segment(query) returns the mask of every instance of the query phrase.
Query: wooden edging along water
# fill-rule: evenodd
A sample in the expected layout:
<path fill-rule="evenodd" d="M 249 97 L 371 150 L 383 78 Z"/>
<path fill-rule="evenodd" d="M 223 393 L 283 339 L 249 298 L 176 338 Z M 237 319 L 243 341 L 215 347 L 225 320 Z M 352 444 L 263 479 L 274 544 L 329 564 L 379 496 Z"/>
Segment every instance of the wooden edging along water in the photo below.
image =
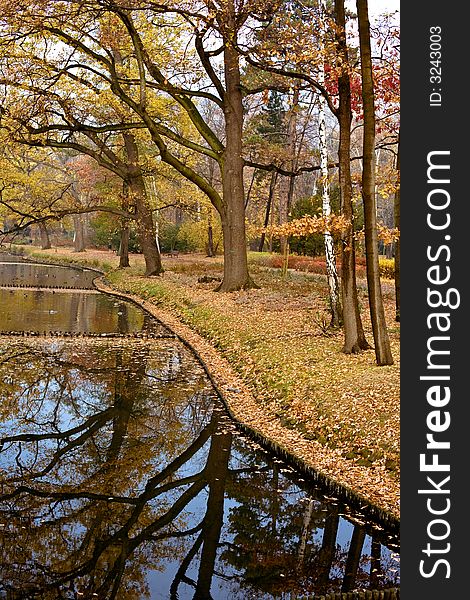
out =
<path fill-rule="evenodd" d="M 270 437 L 264 434 L 255 427 L 244 422 L 234 412 L 224 392 L 214 377 L 205 360 L 191 342 L 186 339 L 184 334 L 180 334 L 161 316 L 155 315 L 152 309 L 161 312 L 156 305 L 134 294 L 127 294 L 110 287 L 104 280 L 105 275 L 103 271 L 84 265 L 71 264 L 66 261 L 58 262 L 45 262 L 32 257 L 23 257 L 28 261 L 38 264 L 58 266 L 66 266 L 74 269 L 95 271 L 97 275 L 93 282 L 95 289 L 101 292 L 130 301 L 148 313 L 169 331 L 171 335 L 144 336 L 136 335 L 132 337 L 175 337 L 192 352 L 204 370 L 224 408 L 242 432 L 262 447 L 277 455 L 313 482 L 321 486 L 329 493 L 334 494 L 352 508 L 357 509 L 382 525 L 394 536 L 398 536 L 400 521 L 393 513 L 376 505 L 344 483 L 338 483 L 333 477 L 314 468 Z M 113 337 L 113 334 L 109 335 L 96 334 L 92 336 L 78 334 L 77 337 Z M 326 596 L 324 600 L 345 600 L 342 596 L 335 595 L 330 597 Z M 2 332 L 7 335 L 19 335 L 14 332 Z M 53 333 L 45 335 L 61 336 L 61 333 Z M 65 337 L 76 337 L 72 334 Z M 33 333 L 30 335 L 43 335 Z M 388 600 L 388 596 L 383 600 Z"/>
<path fill-rule="evenodd" d="M 142 331 L 131 334 L 110 333 L 106 334 L 93 334 L 66 332 L 0 332 L 1 335 L 21 336 L 102 338 L 102 339 L 119 337 L 132 338 L 167 338 L 178 339 L 194 356 L 202 367 L 222 405 L 239 430 L 262 447 L 276 455 L 292 466 L 301 474 L 354 509 L 358 509 L 386 529 L 394 537 L 398 539 L 399 529 L 399 519 L 392 513 L 377 506 L 347 485 L 335 481 L 333 477 L 314 468 L 257 428 L 242 421 L 234 412 L 225 392 L 221 387 L 231 388 L 217 380 L 213 373 L 217 373 L 217 362 L 213 365 L 210 352 L 208 356 L 209 367 L 205 359 L 194 345 L 199 345 L 198 338 L 210 345 L 208 341 L 192 330 L 173 315 L 168 314 L 169 323 L 165 318 L 165 311 L 161 312 L 158 306 L 134 294 L 125 293 L 112 288 L 104 281 L 104 277 L 98 278 L 104 273 L 90 268 L 98 274 L 93 283 L 97 291 L 129 301 L 141 308 L 167 329 L 168 334 L 146 334 Z M 308 594 L 297 595 L 295 600 L 399 600 L 400 596 L 399 587 L 380 590 L 366 590 L 346 592 L 338 592 L 319 596 Z M 32 263 L 57 266 L 65 266 L 76 269 L 89 269 L 87 268 L 68 264 L 56 265 L 31 259 Z M 190 338 L 194 337 L 194 343 L 185 338 L 185 330 Z M 348 515 L 346 510 L 346 517 L 350 516 L 354 523 L 354 515 Z M 201 351 L 207 354 L 203 344 Z M 183 334 L 178 330 L 181 324 Z"/>
<path fill-rule="evenodd" d="M 346 485 L 337 483 L 332 477 L 315 469 L 274 440 L 266 436 L 254 427 L 242 422 L 232 409 L 222 389 L 215 379 L 210 369 L 201 355 L 191 342 L 174 330 L 168 322 L 152 313 L 146 301 L 138 296 L 121 292 L 111 287 L 101 278 L 97 278 L 93 282 L 98 290 L 117 297 L 129 300 L 138 305 L 173 333 L 176 338 L 192 352 L 204 370 L 224 408 L 240 430 L 263 448 L 277 455 L 314 483 L 318 484 L 330 493 L 335 495 L 350 506 L 377 521 L 393 535 L 398 537 L 400 521 L 391 513 L 375 505 Z M 325 596 L 325 600 L 343 600 L 343 596 L 331 596 L 331 599 Z M 383 600 L 389 600 L 388 596 Z M 154 306 L 158 311 L 158 306 Z"/>

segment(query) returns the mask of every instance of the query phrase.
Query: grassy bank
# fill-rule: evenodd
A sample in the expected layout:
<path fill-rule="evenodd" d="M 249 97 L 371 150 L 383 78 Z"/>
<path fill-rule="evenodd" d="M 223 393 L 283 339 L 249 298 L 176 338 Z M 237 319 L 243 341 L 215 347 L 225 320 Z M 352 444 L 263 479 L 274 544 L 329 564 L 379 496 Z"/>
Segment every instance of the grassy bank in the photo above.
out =
<path fill-rule="evenodd" d="M 34 249 L 35 258 L 93 266 L 106 271 L 108 282 L 118 290 L 135 294 L 170 312 L 180 320 L 213 344 L 232 366 L 255 397 L 260 413 L 272 415 L 286 432 L 296 431 L 303 439 L 332 450 L 342 469 L 359 468 L 370 475 L 370 487 L 386 484 L 398 497 L 399 457 L 399 328 L 394 319 L 394 291 L 392 282 L 383 281 L 387 316 L 395 364 L 390 367 L 376 367 L 374 351 L 348 356 L 341 353 L 342 332 L 328 330 L 327 292 L 325 278 L 317 273 L 290 271 L 285 279 L 281 277 L 280 270 L 261 263 L 257 254 L 250 257 L 250 269 L 261 289 L 225 294 L 214 293 L 215 281 L 201 283 L 200 278 L 217 278 L 222 276 L 222 260 L 191 255 L 163 259 L 166 273 L 160 278 L 143 278 L 142 257 L 133 255 L 130 269 L 116 271 L 117 257 L 111 252 L 97 251 L 75 254 L 69 250 L 39 251 Z M 372 341 L 365 286 L 361 281 L 360 299 L 367 338 Z"/>

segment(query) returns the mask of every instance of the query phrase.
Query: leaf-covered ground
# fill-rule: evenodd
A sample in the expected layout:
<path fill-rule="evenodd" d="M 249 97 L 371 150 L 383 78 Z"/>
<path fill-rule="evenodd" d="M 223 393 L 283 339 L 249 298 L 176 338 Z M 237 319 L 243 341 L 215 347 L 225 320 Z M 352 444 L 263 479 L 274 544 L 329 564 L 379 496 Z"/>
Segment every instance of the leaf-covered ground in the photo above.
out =
<path fill-rule="evenodd" d="M 251 260 L 250 270 L 261 289 L 224 294 L 214 293 L 215 282 L 199 283 L 201 277 L 222 277 L 222 261 L 195 255 L 164 258 L 165 274 L 158 278 L 142 277 L 142 257 L 133 257 L 130 269 L 109 272 L 107 279 L 116 289 L 147 299 L 163 318 L 173 317 L 175 327 L 182 323 L 189 327 L 177 333 L 187 337 L 194 331 L 218 350 L 215 354 L 195 337 L 189 340 L 214 370 L 229 369 L 222 378 L 237 416 L 312 465 L 353 489 L 380 507 L 398 516 L 399 512 L 399 326 L 394 319 L 394 282 L 383 280 L 383 289 L 392 348 L 395 364 L 388 367 L 376 367 L 373 349 L 358 355 L 345 355 L 341 352 L 343 332 L 328 330 L 327 292 L 325 278 L 321 275 L 289 271 L 287 278 L 282 278 L 279 270 L 260 265 L 255 255 Z M 78 255 L 63 248 L 47 256 L 60 260 L 86 261 L 90 265 L 111 267 L 117 264 L 117 257 L 111 252 L 91 251 Z M 367 340 L 372 341 L 365 283 L 360 281 L 360 299 Z M 247 394 L 229 394 L 240 384 Z M 236 372 L 237 382 L 229 370 Z"/>

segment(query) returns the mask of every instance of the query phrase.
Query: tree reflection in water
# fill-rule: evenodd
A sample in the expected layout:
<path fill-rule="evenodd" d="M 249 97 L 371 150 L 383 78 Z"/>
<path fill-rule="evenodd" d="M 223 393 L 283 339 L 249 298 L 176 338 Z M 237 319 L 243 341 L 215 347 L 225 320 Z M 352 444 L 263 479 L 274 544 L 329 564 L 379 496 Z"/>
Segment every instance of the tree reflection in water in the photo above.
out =
<path fill-rule="evenodd" d="M 91 340 L 35 341 L 0 344 L 0 466 L 1 498 L 0 529 L 0 593 L 9 598 L 74 599 L 107 599 L 182 598 L 211 599 L 279 598 L 288 593 L 321 593 L 359 588 L 376 589 L 396 585 L 398 569 L 394 556 L 383 544 L 388 539 L 380 528 L 356 519 L 354 526 L 342 516 L 347 509 L 338 501 L 327 501 L 318 489 L 298 487 L 290 469 L 240 437 L 222 410 L 202 369 L 185 348 L 171 340 Z"/>

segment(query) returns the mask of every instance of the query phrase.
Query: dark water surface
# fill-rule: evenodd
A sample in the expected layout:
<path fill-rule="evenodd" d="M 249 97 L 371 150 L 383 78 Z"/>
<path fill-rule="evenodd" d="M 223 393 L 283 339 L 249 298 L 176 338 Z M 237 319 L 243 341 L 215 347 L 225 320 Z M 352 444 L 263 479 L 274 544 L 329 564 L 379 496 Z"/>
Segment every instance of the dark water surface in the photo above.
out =
<path fill-rule="evenodd" d="M 177 340 L 120 338 L 30 339 L 0 338 L 0 598 L 30 599 L 205 600 L 291 600 L 338 591 L 380 589 L 397 586 L 399 579 L 398 539 L 380 526 L 312 484 L 279 459 L 241 435 L 227 415 L 205 373 L 193 355 Z M 36 302 L 27 309 L 17 306 L 26 323 Z M 115 301 L 111 298 L 105 297 L 111 312 Z M 124 302 L 143 315 L 138 307 Z"/>
<path fill-rule="evenodd" d="M 147 313 L 132 303 L 94 291 L 17 289 L 0 288 L 0 332 L 20 332 L 24 331 L 41 332 L 64 332 L 97 334 L 110 333 L 127 333 L 144 332 L 158 334 L 168 334 L 168 330 L 161 325 Z"/>
<path fill-rule="evenodd" d="M 39 333 L 62 332 L 77 334 L 131 334 L 141 332 L 154 335 L 167 335 L 171 333 L 155 319 L 135 304 L 98 292 L 93 284 L 93 280 L 99 275 L 96 271 L 63 266 L 29 263 L 18 257 L 1 253 L 0 258 L 0 333 L 13 333 L 30 332 Z"/>
<path fill-rule="evenodd" d="M 0 254 L 0 285 L 19 286 L 48 287 L 60 288 L 60 287 L 84 289 L 93 289 L 93 281 L 99 274 L 98 272 L 90 269 L 77 269 L 70 267 L 29 263 L 17 258 L 6 260 L 3 254 Z"/>

